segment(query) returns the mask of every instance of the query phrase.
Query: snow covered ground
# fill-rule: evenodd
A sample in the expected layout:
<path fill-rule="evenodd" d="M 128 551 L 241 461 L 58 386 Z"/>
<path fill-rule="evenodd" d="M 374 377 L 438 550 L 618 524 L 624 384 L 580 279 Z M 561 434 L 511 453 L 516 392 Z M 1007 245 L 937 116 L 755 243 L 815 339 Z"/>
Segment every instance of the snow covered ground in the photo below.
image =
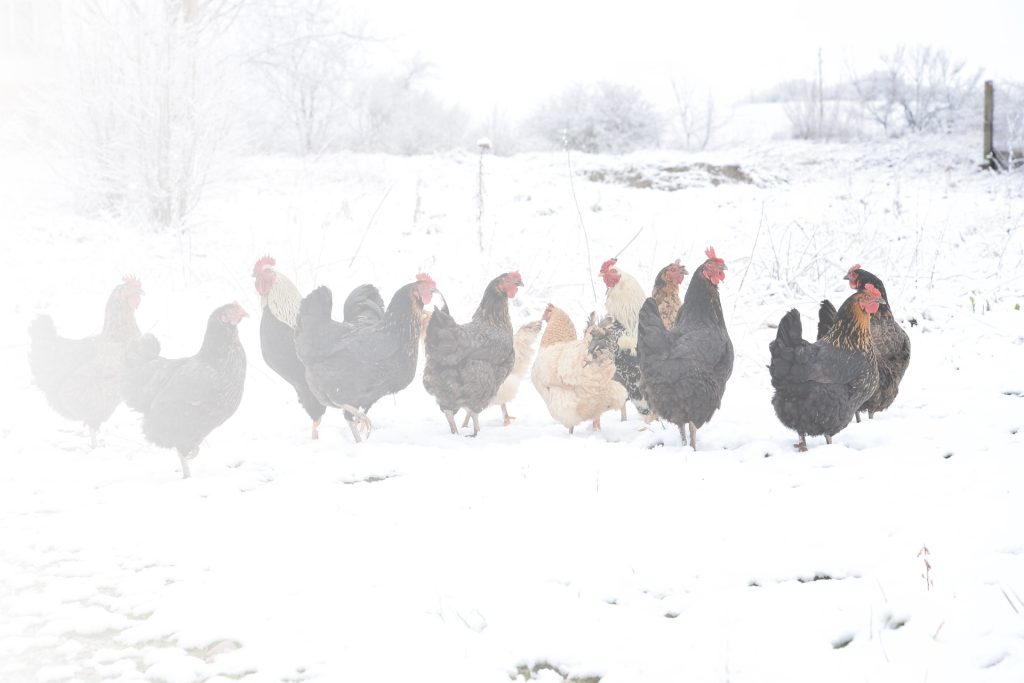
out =
<path fill-rule="evenodd" d="M 211 190 L 187 235 L 152 234 L 127 220 L 80 215 L 46 169 L 17 156 L 0 167 L 7 195 L 0 241 L 10 288 L 0 303 L 5 333 L 0 362 L 6 368 L 0 412 L 0 681 L 218 682 L 379 681 L 892 681 L 1024 681 L 1024 532 L 1024 176 L 979 172 L 977 139 L 937 137 L 849 146 L 776 142 L 697 155 L 662 152 L 620 158 L 573 156 L 575 201 L 562 154 L 486 157 L 482 254 L 477 243 L 477 157 L 461 154 L 423 158 L 342 155 L 310 160 L 249 158 Z M 678 257 L 693 270 L 710 244 L 730 267 L 721 295 L 738 356 L 721 411 L 699 433 L 699 452 L 682 448 L 675 429 L 607 416 L 601 433 L 582 426 L 573 437 L 553 422 L 528 381 L 510 410 L 519 420 L 505 429 L 496 408 L 485 413 L 479 439 L 454 438 L 419 381 L 370 411 L 377 430 L 357 447 L 338 413 L 329 411 L 317 443 L 292 391 L 261 361 L 258 339 L 259 303 L 249 276 L 254 260 L 269 252 L 304 291 L 326 283 L 340 296 L 364 280 L 378 284 L 386 297 L 422 269 L 433 275 L 457 319 L 468 319 L 490 277 L 516 267 L 527 284 L 513 303 L 514 322 L 533 320 L 551 300 L 579 319 L 604 303 L 596 268 L 642 230 L 618 264 L 648 286 L 659 268 Z M 210 310 L 237 298 L 253 315 L 240 326 L 250 363 L 243 406 L 207 440 L 186 482 L 173 453 L 146 444 L 136 415 L 120 407 L 92 452 L 82 428 L 54 416 L 30 381 L 26 358 L 28 321 L 47 312 L 68 337 L 97 332 L 108 292 L 128 271 L 141 277 L 146 294 L 137 317 L 172 357 L 196 351 Z M 797 305 L 809 330 L 821 297 L 839 303 L 849 292 L 841 276 L 856 261 L 885 279 L 894 311 L 913 341 L 913 360 L 893 408 L 799 454 L 771 409 L 767 345 L 783 312 Z M 600 169 L 629 169 L 683 186 L 671 192 L 586 179 Z M 713 182 L 695 163 L 738 164 L 750 180 Z M 577 214 L 577 201 L 589 236 L 589 257 Z"/>

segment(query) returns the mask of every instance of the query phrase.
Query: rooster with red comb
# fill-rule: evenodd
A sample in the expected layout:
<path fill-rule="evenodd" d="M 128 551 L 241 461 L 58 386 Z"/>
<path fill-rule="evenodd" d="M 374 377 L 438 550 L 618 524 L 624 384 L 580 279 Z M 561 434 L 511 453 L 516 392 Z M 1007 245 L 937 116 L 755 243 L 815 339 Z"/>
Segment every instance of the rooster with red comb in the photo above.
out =
<path fill-rule="evenodd" d="M 276 260 L 268 255 L 261 258 L 255 263 L 252 273 L 256 290 L 260 297 L 262 312 L 260 327 L 260 337 L 262 356 L 269 367 L 278 375 L 292 386 L 300 404 L 312 420 L 311 436 L 314 440 L 319 438 L 318 428 L 326 408 L 313 394 L 306 379 L 305 368 L 297 356 L 294 343 L 296 320 L 302 298 L 298 289 L 291 280 L 276 270 Z"/>

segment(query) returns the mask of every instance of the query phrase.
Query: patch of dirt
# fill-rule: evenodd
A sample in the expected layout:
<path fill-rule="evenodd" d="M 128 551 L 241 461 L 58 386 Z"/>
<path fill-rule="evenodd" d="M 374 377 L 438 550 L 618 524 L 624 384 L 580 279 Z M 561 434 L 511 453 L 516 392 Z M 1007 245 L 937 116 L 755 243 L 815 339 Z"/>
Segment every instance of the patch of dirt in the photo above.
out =
<path fill-rule="evenodd" d="M 737 164 L 717 165 L 701 162 L 664 166 L 629 166 L 621 168 L 609 167 L 580 171 L 585 178 L 592 182 L 615 184 L 638 189 L 652 189 L 671 192 L 691 188 L 714 186 L 725 184 L 751 184 L 759 186 L 764 185 Z"/>

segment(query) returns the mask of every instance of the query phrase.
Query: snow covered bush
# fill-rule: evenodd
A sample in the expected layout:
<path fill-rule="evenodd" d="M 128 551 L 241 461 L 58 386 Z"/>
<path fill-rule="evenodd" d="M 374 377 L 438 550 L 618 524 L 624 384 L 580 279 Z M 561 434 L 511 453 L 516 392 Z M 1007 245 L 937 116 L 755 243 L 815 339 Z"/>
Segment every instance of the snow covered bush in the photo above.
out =
<path fill-rule="evenodd" d="M 425 64 L 416 63 L 403 74 L 372 77 L 366 79 L 356 88 L 351 130 L 348 134 L 346 146 L 353 150 L 386 152 L 409 155 L 436 152 L 460 147 L 469 140 L 467 132 L 469 123 L 468 114 L 460 107 L 447 104 L 419 84 L 427 70 Z"/>
<path fill-rule="evenodd" d="M 574 85 L 541 106 L 526 123 L 527 130 L 548 146 L 555 148 L 566 146 L 570 149 L 591 153 L 622 153 L 640 149 L 658 147 L 662 137 L 663 121 L 653 106 L 636 87 L 605 82 L 594 85 Z"/>
<path fill-rule="evenodd" d="M 194 209 L 231 136 L 230 112 L 230 71 L 222 39 L 231 26 L 241 4 L 230 0 L 165 0 L 149 3 L 131 3 L 114 0 L 96 0 L 67 6 L 67 45 L 64 57 L 64 83 L 50 112 L 59 151 L 71 162 L 68 177 L 89 207 L 129 214 L 164 227 L 177 225 Z"/>
<path fill-rule="evenodd" d="M 969 71 L 964 60 L 955 60 L 947 50 L 925 45 L 908 46 L 901 45 L 880 57 L 882 67 L 865 76 L 853 78 L 853 84 L 864 110 L 868 116 L 881 126 L 886 135 L 898 135 L 904 131 L 919 132 L 923 131 L 948 132 L 978 125 L 981 100 L 977 86 L 980 78 L 980 70 Z"/>
<path fill-rule="evenodd" d="M 362 20 L 351 18 L 339 4 L 330 0 L 299 0 L 287 3 L 263 2 L 253 4 L 246 13 L 245 30 L 252 48 L 246 62 L 254 72 L 256 85 L 264 91 L 265 97 L 257 98 L 258 110 L 248 113 L 266 122 L 256 135 L 288 150 L 307 154 L 340 148 L 347 130 L 346 123 L 352 116 L 356 85 L 365 66 L 364 44 L 368 41 Z M 282 128 L 287 131 L 282 140 Z"/>

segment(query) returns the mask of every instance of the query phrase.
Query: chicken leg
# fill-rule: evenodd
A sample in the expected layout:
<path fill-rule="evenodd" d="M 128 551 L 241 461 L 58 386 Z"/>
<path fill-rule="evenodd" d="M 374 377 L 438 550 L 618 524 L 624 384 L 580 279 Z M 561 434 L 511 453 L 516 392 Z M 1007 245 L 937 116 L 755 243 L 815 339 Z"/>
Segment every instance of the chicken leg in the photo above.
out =
<path fill-rule="evenodd" d="M 198 454 L 198 447 L 186 454 L 180 450 L 178 451 L 182 472 L 182 478 L 187 479 L 191 477 L 189 462 L 189 460 L 194 459 Z"/>
<path fill-rule="evenodd" d="M 469 412 L 467 409 L 461 428 L 463 428 L 463 429 L 468 427 L 470 422 L 471 417 L 470 416 Z"/>
<path fill-rule="evenodd" d="M 806 435 L 803 433 L 799 433 L 800 441 L 796 444 L 794 444 L 794 448 L 800 452 L 807 452 Z"/>
<path fill-rule="evenodd" d="M 512 421 L 516 419 L 514 416 L 510 416 L 507 410 L 507 407 L 505 403 L 501 403 L 501 407 L 504 419 L 504 426 L 509 426 Z"/>
<path fill-rule="evenodd" d="M 361 443 L 364 439 L 359 432 L 360 426 L 366 430 L 366 437 L 367 439 L 372 431 L 372 423 L 366 414 L 357 408 L 348 404 L 343 404 L 338 406 L 344 410 L 345 417 L 349 424 L 350 428 L 357 443 Z"/>
<path fill-rule="evenodd" d="M 443 411 L 448 423 L 452 434 L 458 434 L 458 428 L 455 422 L 454 415 L 454 411 L 450 410 L 445 410 Z M 467 413 L 467 420 L 469 416 Z"/>
<path fill-rule="evenodd" d="M 317 419 L 312 422 L 311 440 L 319 440 L 319 433 L 318 429 L 321 423 L 321 419 Z"/>
<path fill-rule="evenodd" d="M 472 435 L 468 435 L 466 436 L 476 437 L 480 430 L 478 412 L 468 411 L 469 417 L 471 417 L 473 424 L 473 428 L 474 430 Z"/>
<path fill-rule="evenodd" d="M 682 446 L 686 446 L 688 444 L 687 437 L 687 429 L 686 424 L 678 426 L 681 438 Z"/>
<path fill-rule="evenodd" d="M 832 435 L 826 434 L 825 436 L 826 442 L 828 445 L 832 445 Z"/>
<path fill-rule="evenodd" d="M 592 421 L 592 423 L 593 428 L 596 432 L 601 430 L 601 420 L 600 416 L 599 416 Z"/>
<path fill-rule="evenodd" d="M 694 422 L 690 422 L 689 424 L 690 444 L 695 452 L 696 450 L 696 436 L 697 428 Z"/>

